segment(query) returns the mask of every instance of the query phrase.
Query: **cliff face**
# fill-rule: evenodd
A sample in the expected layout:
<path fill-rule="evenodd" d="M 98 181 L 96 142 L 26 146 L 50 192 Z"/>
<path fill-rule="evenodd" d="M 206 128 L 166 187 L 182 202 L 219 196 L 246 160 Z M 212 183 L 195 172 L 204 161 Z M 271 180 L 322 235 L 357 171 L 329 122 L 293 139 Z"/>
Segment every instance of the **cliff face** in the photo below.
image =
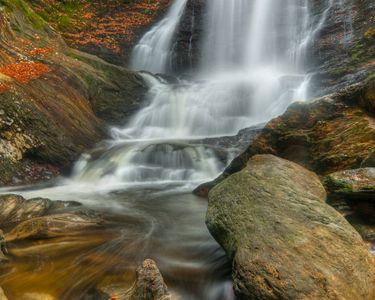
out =
<path fill-rule="evenodd" d="M 346 0 L 344 1 L 333 1 L 332 7 L 329 9 L 325 23 L 323 27 L 316 35 L 311 53 L 312 57 L 312 68 L 317 72 L 313 82 L 315 85 L 312 89 L 320 88 L 320 95 L 326 94 L 332 92 L 349 85 L 363 80 L 375 73 L 375 3 L 371 0 Z M 316 0 L 311 3 L 315 15 L 321 15 L 326 8 L 326 1 Z"/>
<path fill-rule="evenodd" d="M 123 124 L 133 111 L 140 107 L 142 98 L 146 90 L 142 80 L 138 75 L 123 68 L 111 65 L 93 56 L 69 48 L 55 30 L 51 27 L 23 1 L 3 1 L 0 4 L 0 180 L 1 184 L 28 182 L 49 177 L 70 166 L 80 154 L 105 137 L 107 133 L 107 124 Z"/>

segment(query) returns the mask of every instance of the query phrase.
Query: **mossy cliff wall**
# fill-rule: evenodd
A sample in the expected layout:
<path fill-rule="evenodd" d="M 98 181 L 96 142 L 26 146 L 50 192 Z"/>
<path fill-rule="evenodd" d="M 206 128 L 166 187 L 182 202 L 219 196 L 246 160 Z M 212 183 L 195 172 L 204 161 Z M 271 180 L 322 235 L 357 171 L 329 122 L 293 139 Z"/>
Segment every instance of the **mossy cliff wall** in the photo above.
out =
<path fill-rule="evenodd" d="M 1 0 L 0 5 L 0 178 L 1 184 L 27 182 L 48 177 L 70 167 L 80 154 L 107 136 L 107 124 L 124 124 L 133 111 L 140 107 L 146 88 L 142 80 L 138 75 L 123 68 L 109 64 L 98 58 L 69 48 L 56 30 L 43 19 L 24 1 L 19 0 L 15 1 Z"/>

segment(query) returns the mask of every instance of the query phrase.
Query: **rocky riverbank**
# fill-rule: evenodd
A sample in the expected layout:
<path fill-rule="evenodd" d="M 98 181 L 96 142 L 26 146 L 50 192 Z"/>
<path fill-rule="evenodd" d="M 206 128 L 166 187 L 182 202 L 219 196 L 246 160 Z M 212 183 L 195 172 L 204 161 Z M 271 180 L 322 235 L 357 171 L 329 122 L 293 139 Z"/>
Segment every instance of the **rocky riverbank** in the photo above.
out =
<path fill-rule="evenodd" d="M 107 125 L 122 125 L 140 107 L 147 88 L 141 77 L 123 68 L 109 64 L 96 57 L 73 49 L 67 46 L 59 34 L 24 1 L 2 1 L 0 9 L 0 137 L 1 171 L 0 184 L 9 184 L 29 183 L 50 178 L 69 168 L 79 155 L 107 136 Z"/>

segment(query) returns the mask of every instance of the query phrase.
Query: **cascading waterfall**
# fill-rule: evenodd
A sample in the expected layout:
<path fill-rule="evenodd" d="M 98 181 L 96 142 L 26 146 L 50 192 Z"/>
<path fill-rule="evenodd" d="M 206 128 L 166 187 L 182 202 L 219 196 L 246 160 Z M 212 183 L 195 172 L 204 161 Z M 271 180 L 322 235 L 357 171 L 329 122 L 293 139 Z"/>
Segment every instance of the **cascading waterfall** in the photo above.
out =
<path fill-rule="evenodd" d="M 225 160 L 221 152 L 219 160 L 215 148 L 201 142 L 204 138 L 236 135 L 240 129 L 263 123 L 280 114 L 295 100 L 307 100 L 310 75 L 306 73 L 307 50 L 323 27 L 334 2 L 330 0 L 319 18 L 309 16 L 309 0 L 288 0 L 284 1 L 260 0 L 207 0 L 201 60 L 199 70 L 191 80 L 176 80 L 169 82 L 162 77 L 143 72 L 143 77 L 149 86 L 148 99 L 149 105 L 138 112 L 125 128 L 112 128 L 113 137 L 106 152 L 98 157 L 84 156 L 77 165 L 73 177 L 68 183 L 103 190 L 113 190 L 151 186 L 178 185 L 190 190 L 199 183 L 211 180 L 216 177 L 234 155 L 231 148 Z M 188 0 L 174 0 L 165 18 L 145 34 L 133 51 L 132 67 L 136 70 L 167 73 L 169 69 L 168 61 L 173 47 L 172 42 Z"/>
<path fill-rule="evenodd" d="M 306 70 L 308 49 L 324 25 L 334 1 L 328 0 L 325 9 L 319 17 L 309 16 L 309 0 L 207 0 L 205 29 L 203 35 L 202 55 L 197 73 L 189 80 L 176 79 L 172 82 L 160 75 L 154 76 L 147 72 L 141 73 L 149 88 L 147 106 L 138 112 L 125 127 L 112 129 L 113 139 L 90 155 L 86 154 L 76 163 L 72 177 L 58 180 L 56 185 L 19 189 L 3 189 L 3 193 L 16 192 L 27 197 L 45 197 L 55 200 L 77 200 L 87 207 L 103 214 L 111 222 L 91 233 L 94 237 L 106 235 L 105 242 L 98 247 L 87 251 L 79 247 L 80 242 L 88 240 L 87 236 L 74 235 L 74 242 L 64 246 L 65 241 L 50 239 L 48 246 L 33 242 L 41 253 L 51 248 L 57 249 L 57 257 L 39 255 L 32 265 L 22 265 L 6 274 L 18 289 L 20 281 L 27 292 L 41 273 L 42 281 L 55 275 L 63 285 L 63 299 L 80 299 L 88 287 L 97 287 L 97 279 L 109 280 L 112 274 L 118 279 L 118 270 L 127 270 L 123 279 L 145 258 L 151 257 L 156 260 L 171 289 L 184 299 L 205 300 L 235 300 L 228 273 L 226 256 L 210 235 L 204 223 L 206 202 L 194 197 L 190 192 L 198 184 L 215 178 L 235 154 L 231 149 L 224 152 L 203 139 L 237 134 L 240 129 L 264 122 L 282 113 L 291 102 L 308 98 L 309 75 Z M 174 0 L 165 18 L 153 27 L 139 42 L 132 55 L 132 69 L 158 73 L 168 73 L 173 40 L 188 0 Z M 157 188 L 164 193 L 154 192 Z"/>
<path fill-rule="evenodd" d="M 187 0 L 176 0 L 171 7 L 171 8 L 164 19 L 163 19 L 148 32 L 147 32 L 136 46 L 133 52 L 131 62 L 131 66 L 136 69 L 146 70 L 153 73 L 165 73 L 171 56 L 171 43 L 175 32 L 177 28 L 187 2 Z"/>
<path fill-rule="evenodd" d="M 236 134 L 240 129 L 266 121 L 283 112 L 290 103 L 296 100 L 305 100 L 307 76 L 304 67 L 305 50 L 300 45 L 304 42 L 305 36 L 309 34 L 307 1 L 290 0 L 282 3 L 275 3 L 269 0 L 246 1 L 242 0 L 212 0 L 207 3 L 208 19 L 205 31 L 201 68 L 193 82 L 182 82 L 173 85 L 160 83 L 155 89 L 152 104 L 136 116 L 127 128 L 116 131 L 119 137 L 128 138 L 138 136 L 159 136 L 178 138 L 198 138 L 204 136 L 219 136 Z M 135 47 L 135 56 L 141 56 L 143 52 Z M 132 66 L 138 70 L 143 70 L 143 64 Z M 154 126 L 154 131 L 150 130 Z"/>
<path fill-rule="evenodd" d="M 125 128 L 114 128 L 111 155 L 107 153 L 101 159 L 92 161 L 86 160 L 83 167 L 75 174 L 75 181 L 97 182 L 99 180 L 126 185 L 183 184 L 190 189 L 199 183 L 210 180 L 217 176 L 232 155 L 228 152 L 228 159 L 219 161 L 213 150 L 194 141 L 208 137 L 217 137 L 237 134 L 241 129 L 264 122 L 284 111 L 290 103 L 296 100 L 305 100 L 308 86 L 308 77 L 304 69 L 305 48 L 301 46 L 310 30 L 307 0 L 290 0 L 281 3 L 268 0 L 210 0 L 207 4 L 207 20 L 204 35 L 204 43 L 199 71 L 191 81 L 181 80 L 173 84 L 144 73 L 144 78 L 150 84 L 149 99 L 150 105 L 138 112 Z M 187 0 L 175 0 L 166 17 L 145 34 L 133 51 L 132 67 L 136 70 L 155 72 L 168 72 L 168 59 L 171 55 L 172 40 L 184 11 Z"/>

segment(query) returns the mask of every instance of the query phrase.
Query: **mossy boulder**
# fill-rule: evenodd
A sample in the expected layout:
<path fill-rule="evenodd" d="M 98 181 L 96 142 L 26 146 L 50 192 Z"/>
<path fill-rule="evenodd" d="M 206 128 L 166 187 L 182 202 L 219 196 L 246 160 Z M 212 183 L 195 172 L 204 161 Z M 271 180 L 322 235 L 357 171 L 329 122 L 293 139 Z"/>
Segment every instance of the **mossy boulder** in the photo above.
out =
<path fill-rule="evenodd" d="M 326 192 L 317 175 L 294 163 L 271 155 L 256 155 L 250 159 L 243 170 L 230 176 L 212 189 L 209 194 L 209 204 L 206 219 L 207 226 L 214 237 L 223 247 L 233 262 L 232 271 L 235 291 L 240 299 L 326 299 L 369 300 L 375 298 L 375 261 L 359 235 L 341 215 L 326 203 Z"/>

